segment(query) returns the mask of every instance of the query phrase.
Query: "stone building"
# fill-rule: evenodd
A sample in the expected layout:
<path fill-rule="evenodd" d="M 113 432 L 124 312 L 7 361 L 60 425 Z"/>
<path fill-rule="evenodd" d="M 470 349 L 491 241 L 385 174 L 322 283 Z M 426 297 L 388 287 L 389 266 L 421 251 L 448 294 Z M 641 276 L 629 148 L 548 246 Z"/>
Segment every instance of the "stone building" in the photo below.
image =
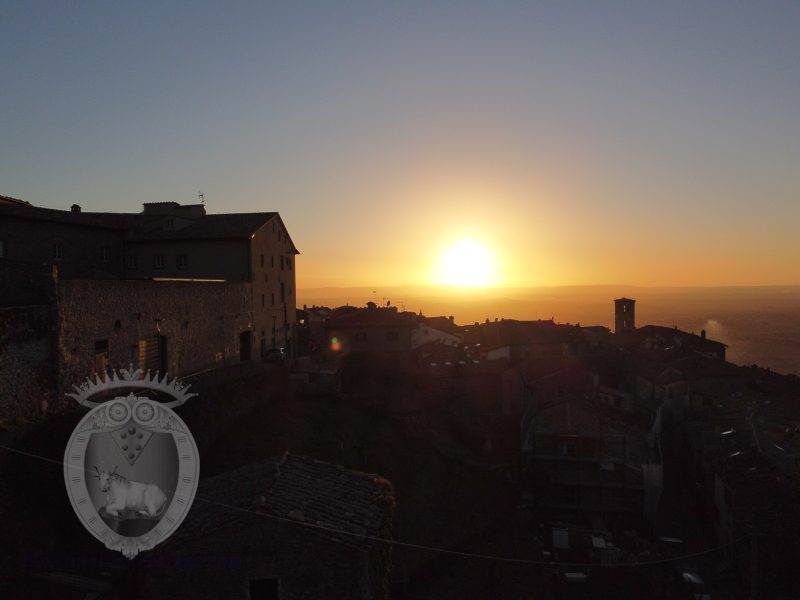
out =
<path fill-rule="evenodd" d="M 408 355 L 413 348 L 413 337 L 418 325 L 417 315 L 409 312 L 398 312 L 397 307 L 379 307 L 370 301 L 366 308 L 348 307 L 339 307 L 325 320 L 325 329 L 326 351 L 333 356 L 345 356 L 352 353 L 368 352 L 383 355 Z"/>
<path fill-rule="evenodd" d="M 659 449 L 654 435 L 645 428 L 627 422 L 596 402 L 573 397 L 540 404 L 532 403 L 522 425 L 522 450 L 527 473 L 534 490 L 537 503 L 542 510 L 554 510 L 559 514 L 569 513 L 640 517 L 654 521 L 662 487 L 662 468 Z"/>
<path fill-rule="evenodd" d="M 89 213 L 74 205 L 70 211 L 41 208 L 4 196 L 0 205 L 0 418 L 23 417 L 48 406 L 53 409 L 66 391 L 94 371 L 132 366 L 183 376 L 216 367 L 265 357 L 270 349 L 282 348 L 292 355 L 295 329 L 295 257 L 298 253 L 278 213 L 206 214 L 204 205 L 180 205 L 173 202 L 145 204 L 142 213 Z M 58 387 L 29 385 L 21 382 L 57 381 Z"/>

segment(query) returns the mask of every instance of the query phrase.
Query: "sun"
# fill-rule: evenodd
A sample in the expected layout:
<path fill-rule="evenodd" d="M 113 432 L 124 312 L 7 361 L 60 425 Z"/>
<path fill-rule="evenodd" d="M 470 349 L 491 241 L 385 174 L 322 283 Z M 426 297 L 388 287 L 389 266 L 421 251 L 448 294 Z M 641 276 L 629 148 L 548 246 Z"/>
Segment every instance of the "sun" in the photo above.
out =
<path fill-rule="evenodd" d="M 450 285 L 468 288 L 492 286 L 497 279 L 495 255 L 482 242 L 475 240 L 461 240 L 447 247 L 441 256 L 437 281 L 442 284 Z"/>

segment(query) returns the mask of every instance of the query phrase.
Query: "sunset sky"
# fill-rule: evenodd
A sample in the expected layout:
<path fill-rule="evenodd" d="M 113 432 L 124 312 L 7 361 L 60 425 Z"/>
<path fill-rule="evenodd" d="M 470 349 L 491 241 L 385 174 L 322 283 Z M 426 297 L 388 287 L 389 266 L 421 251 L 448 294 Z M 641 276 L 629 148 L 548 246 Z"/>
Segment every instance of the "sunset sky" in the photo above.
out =
<path fill-rule="evenodd" d="M 3 2 L 0 6 L 0 193 L 57 209 L 80 203 L 85 210 L 138 211 L 143 201 L 195 202 L 202 189 L 209 212 L 279 210 L 301 254 L 297 262 L 298 287 L 460 284 L 442 272 L 466 268 L 448 257 L 459 247 L 485 274 L 464 273 L 468 285 L 535 286 L 580 284 L 677 285 L 800 284 L 800 2 L 723 2 L 366 2 L 127 2 Z"/>

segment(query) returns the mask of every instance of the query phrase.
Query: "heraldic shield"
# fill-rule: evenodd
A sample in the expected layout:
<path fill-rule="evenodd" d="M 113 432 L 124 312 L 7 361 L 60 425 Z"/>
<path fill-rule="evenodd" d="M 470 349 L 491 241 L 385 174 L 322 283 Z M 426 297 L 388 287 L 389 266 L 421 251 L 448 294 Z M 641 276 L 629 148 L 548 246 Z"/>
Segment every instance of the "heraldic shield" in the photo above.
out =
<path fill-rule="evenodd" d="M 199 480 L 199 455 L 192 435 L 183 421 L 172 409 L 194 396 L 181 382 L 135 370 L 122 369 L 75 387 L 76 392 L 68 395 L 91 409 L 74 429 L 65 453 L 64 472 L 66 487 L 73 507 L 85 527 L 110 550 L 117 550 L 131 560 L 141 551 L 151 549 L 171 535 L 179 526 L 191 507 Z M 123 392 L 104 402 L 91 402 L 90 397 L 108 397 Z M 170 402 L 161 402 L 149 396 L 171 397 Z"/>

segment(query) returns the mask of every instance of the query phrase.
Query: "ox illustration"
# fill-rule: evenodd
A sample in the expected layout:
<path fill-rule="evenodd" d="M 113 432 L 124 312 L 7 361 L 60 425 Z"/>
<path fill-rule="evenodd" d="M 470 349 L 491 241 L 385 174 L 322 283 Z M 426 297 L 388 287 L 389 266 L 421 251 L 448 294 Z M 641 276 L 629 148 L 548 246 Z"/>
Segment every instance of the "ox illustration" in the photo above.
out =
<path fill-rule="evenodd" d="M 158 486 L 154 484 L 131 481 L 116 472 L 117 467 L 111 472 L 100 470 L 94 466 L 99 483 L 100 491 L 107 492 L 106 501 L 102 508 L 110 515 L 117 518 L 126 518 L 120 514 L 128 509 L 136 512 L 138 516 L 148 518 L 157 518 L 162 514 L 166 506 L 167 498 L 163 491 Z"/>

